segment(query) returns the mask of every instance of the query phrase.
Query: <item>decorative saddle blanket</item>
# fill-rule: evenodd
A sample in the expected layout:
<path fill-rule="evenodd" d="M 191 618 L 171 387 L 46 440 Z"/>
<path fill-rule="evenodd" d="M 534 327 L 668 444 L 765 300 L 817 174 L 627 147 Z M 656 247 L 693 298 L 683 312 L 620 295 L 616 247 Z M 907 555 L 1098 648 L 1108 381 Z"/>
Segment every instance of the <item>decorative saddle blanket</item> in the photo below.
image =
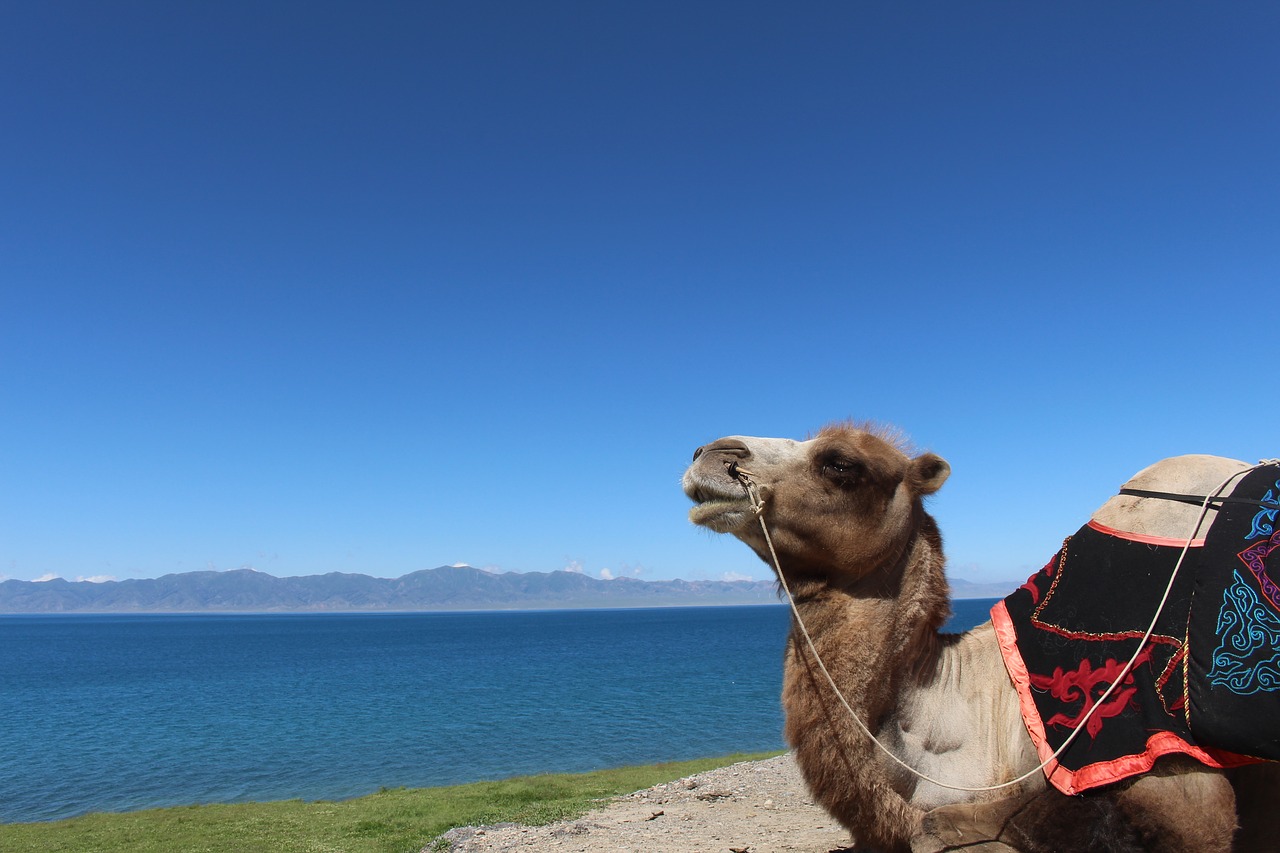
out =
<path fill-rule="evenodd" d="M 1280 527 L 1276 502 L 1280 495 L 1280 468 L 1267 464 L 1241 478 L 1206 535 L 1188 551 L 1150 639 L 1117 689 L 1100 705 L 1059 758 L 1044 767 L 1049 783 L 1070 795 L 1147 771 L 1162 754 L 1183 753 L 1215 768 L 1280 758 Z M 1006 665 L 1018 693 L 1024 720 L 1042 762 L 1058 750 L 1124 669 L 1150 625 L 1185 542 L 1120 532 L 1091 521 L 1066 540 L 1057 555 L 1022 587 L 992 608 L 992 617 Z"/>

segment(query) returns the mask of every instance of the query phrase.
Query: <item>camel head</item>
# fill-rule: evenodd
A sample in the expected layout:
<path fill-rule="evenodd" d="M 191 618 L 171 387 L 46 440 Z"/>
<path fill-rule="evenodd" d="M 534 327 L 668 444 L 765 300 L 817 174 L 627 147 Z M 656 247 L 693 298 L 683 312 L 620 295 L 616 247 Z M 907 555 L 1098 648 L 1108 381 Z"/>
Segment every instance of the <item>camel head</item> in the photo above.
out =
<path fill-rule="evenodd" d="M 910 456 L 892 436 L 879 431 L 846 426 L 828 427 L 809 440 L 736 436 L 722 438 L 698 448 L 683 478 L 683 490 L 695 503 L 689 518 L 696 524 L 720 533 L 732 533 L 770 564 L 769 552 L 751 503 L 745 479 L 753 480 L 764 503 L 763 514 L 786 577 L 806 577 L 844 584 L 854 582 L 899 560 L 923 516 L 922 498 L 937 491 L 949 475 L 950 465 L 932 453 Z"/>

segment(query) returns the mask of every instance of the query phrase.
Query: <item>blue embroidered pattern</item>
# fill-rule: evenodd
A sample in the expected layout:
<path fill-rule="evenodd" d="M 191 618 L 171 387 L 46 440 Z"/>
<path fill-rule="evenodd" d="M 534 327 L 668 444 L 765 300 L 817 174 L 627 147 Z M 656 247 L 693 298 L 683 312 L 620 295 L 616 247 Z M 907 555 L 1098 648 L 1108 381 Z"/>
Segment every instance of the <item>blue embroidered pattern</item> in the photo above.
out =
<path fill-rule="evenodd" d="M 1211 685 L 1225 687 L 1233 693 L 1244 695 L 1280 690 L 1280 619 L 1267 607 L 1238 571 L 1233 571 L 1234 581 L 1224 592 L 1223 603 L 1218 616 L 1216 633 L 1220 641 L 1212 656 L 1212 670 L 1207 674 Z"/>
<path fill-rule="evenodd" d="M 1251 531 L 1246 537 L 1246 541 L 1262 537 L 1269 537 L 1273 535 L 1277 515 L 1280 511 L 1276 509 L 1263 508 L 1253 518 Z M 1268 490 L 1262 500 L 1271 503 L 1276 503 L 1280 498 L 1280 480 L 1278 480 L 1273 488 Z"/>

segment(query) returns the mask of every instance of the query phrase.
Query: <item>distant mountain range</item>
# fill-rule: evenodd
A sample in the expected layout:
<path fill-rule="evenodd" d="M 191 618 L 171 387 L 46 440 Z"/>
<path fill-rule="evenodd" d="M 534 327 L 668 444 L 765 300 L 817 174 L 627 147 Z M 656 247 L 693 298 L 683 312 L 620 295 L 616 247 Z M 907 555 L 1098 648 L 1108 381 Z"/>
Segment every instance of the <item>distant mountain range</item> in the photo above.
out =
<path fill-rule="evenodd" d="M 37 582 L 11 580 L 0 583 L 0 612 L 17 613 L 97 612 L 243 612 L 524 609 L 778 603 L 772 581 L 644 581 L 628 578 L 603 580 L 567 571 L 495 574 L 468 566 L 427 569 L 392 579 L 340 573 L 298 577 L 277 577 L 253 570 L 203 571 L 166 575 L 159 578 L 101 582 L 70 582 L 59 579 Z"/>
<path fill-rule="evenodd" d="M 953 599 L 1004 598 L 1016 590 L 1023 584 L 1023 580 L 1011 581 L 977 583 L 958 578 L 949 578 L 949 582 Z"/>
<path fill-rule="evenodd" d="M 630 578 L 604 580 L 566 571 L 496 574 L 465 566 L 449 566 L 415 572 L 392 580 L 344 573 L 282 578 L 253 570 L 203 571 L 165 575 L 159 578 L 101 582 L 53 580 L 36 582 L 11 580 L 0 583 L 0 613 L 295 612 L 476 610 L 771 604 L 779 603 L 774 581 L 646 581 Z M 960 580 L 952 582 L 956 598 L 996 597 L 1008 594 L 1015 584 L 982 585 Z"/>

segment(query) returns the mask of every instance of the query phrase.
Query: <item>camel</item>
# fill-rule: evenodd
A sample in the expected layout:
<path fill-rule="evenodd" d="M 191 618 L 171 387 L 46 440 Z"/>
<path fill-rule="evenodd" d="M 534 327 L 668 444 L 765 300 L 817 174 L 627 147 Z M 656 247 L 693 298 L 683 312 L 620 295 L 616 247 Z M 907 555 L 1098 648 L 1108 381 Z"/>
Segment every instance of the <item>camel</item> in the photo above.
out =
<path fill-rule="evenodd" d="M 951 466 L 937 454 L 912 452 L 902 436 L 874 425 L 839 424 L 805 440 L 732 436 L 699 447 L 682 480 L 695 525 L 739 538 L 784 578 L 815 647 L 848 704 L 896 757 L 939 782 L 970 787 L 997 785 L 1034 770 L 1040 762 L 1026 727 L 990 621 L 960 636 L 939 633 L 950 611 L 941 535 L 922 502 L 947 480 Z M 1280 812 L 1272 803 L 1280 788 L 1279 764 L 1264 763 L 1223 772 L 1182 756 L 1165 756 L 1148 773 L 1082 796 L 1067 796 L 1046 783 L 1042 771 L 1009 788 L 982 792 L 955 790 L 919 779 L 890 760 L 859 729 L 834 693 L 793 620 L 785 654 L 783 692 L 785 733 L 815 799 L 846 827 L 861 847 L 889 853 L 936 851 L 1186 851 L 1273 850 L 1280 833 Z M 1201 508 L 1172 502 L 1117 494 L 1093 516 L 1116 529 L 1169 537 L 1186 536 Z M 1246 464 L 1217 457 L 1191 456 L 1165 460 L 1139 472 L 1129 486 L 1203 495 Z M 777 564 L 756 516 L 750 489 L 758 491 Z"/>

